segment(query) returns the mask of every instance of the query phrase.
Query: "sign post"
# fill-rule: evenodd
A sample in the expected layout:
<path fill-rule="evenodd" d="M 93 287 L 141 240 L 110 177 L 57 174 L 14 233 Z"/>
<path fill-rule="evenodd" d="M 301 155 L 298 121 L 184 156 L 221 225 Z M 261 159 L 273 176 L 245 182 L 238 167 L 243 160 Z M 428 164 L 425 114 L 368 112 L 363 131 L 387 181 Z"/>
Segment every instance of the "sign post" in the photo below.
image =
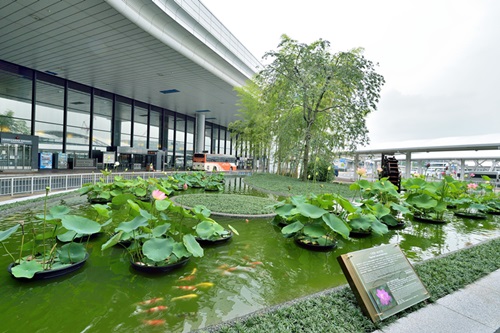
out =
<path fill-rule="evenodd" d="M 418 276 L 398 245 L 390 244 L 344 254 L 337 258 L 344 273 L 365 315 L 369 316 L 373 322 L 383 320 L 430 297 L 428 292 Z"/>

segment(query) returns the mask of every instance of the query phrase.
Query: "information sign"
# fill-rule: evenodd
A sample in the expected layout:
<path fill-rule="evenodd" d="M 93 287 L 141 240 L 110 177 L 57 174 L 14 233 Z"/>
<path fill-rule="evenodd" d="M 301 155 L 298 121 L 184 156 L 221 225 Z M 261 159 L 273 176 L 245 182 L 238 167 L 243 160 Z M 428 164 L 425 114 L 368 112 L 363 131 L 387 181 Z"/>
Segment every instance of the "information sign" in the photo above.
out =
<path fill-rule="evenodd" d="M 109 153 L 103 153 L 103 163 L 106 164 L 114 164 L 115 162 L 115 153 L 113 152 Z"/>
<path fill-rule="evenodd" d="M 382 320 L 422 301 L 430 297 L 429 293 L 424 286 L 408 260 L 401 250 L 398 245 L 390 244 L 344 254 L 337 258 L 345 275 L 363 310 L 374 322 Z"/>

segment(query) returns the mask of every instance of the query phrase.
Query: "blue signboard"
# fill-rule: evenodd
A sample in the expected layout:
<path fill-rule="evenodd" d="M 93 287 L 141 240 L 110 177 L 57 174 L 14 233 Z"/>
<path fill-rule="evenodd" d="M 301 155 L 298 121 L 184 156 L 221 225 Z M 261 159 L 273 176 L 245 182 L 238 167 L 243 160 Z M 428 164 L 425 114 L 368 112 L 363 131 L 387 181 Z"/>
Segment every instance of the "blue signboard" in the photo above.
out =
<path fill-rule="evenodd" d="M 43 152 L 39 153 L 39 169 L 52 169 L 53 154 L 49 152 Z"/>

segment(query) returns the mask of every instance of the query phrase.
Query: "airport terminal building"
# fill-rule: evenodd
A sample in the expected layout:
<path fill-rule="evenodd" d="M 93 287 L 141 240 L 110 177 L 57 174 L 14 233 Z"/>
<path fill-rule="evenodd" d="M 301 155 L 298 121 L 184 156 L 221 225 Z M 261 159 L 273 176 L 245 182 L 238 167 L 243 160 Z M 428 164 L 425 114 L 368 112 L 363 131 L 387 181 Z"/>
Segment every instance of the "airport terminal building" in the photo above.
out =
<path fill-rule="evenodd" d="M 188 167 L 193 153 L 204 151 L 235 156 L 244 155 L 243 147 L 238 147 L 229 135 L 228 124 L 237 119 L 237 95 L 233 87 L 244 85 L 257 71 L 260 63 L 217 19 L 201 2 L 193 0 L 11 0 L 0 3 L 0 169 L 31 170 L 40 168 L 44 156 L 69 158 L 71 167 L 80 168 L 90 167 L 93 162 L 108 163 L 120 162 L 121 167 L 142 169 L 154 162 L 155 169 Z"/>

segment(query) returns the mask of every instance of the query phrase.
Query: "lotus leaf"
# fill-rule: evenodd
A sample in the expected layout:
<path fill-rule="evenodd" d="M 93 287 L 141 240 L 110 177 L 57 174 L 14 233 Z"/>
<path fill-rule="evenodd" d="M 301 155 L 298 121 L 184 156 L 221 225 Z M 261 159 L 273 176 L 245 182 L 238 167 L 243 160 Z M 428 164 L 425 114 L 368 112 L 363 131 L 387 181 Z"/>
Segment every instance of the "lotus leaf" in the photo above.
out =
<path fill-rule="evenodd" d="M 61 263 L 65 264 L 69 264 L 78 262 L 84 260 L 87 253 L 84 245 L 80 243 L 71 242 L 71 243 L 66 244 L 57 250 L 59 259 Z"/>
<path fill-rule="evenodd" d="M 58 235 L 57 234 L 57 239 L 62 242 L 71 242 L 75 238 L 83 236 L 78 234 L 74 231 L 70 230 L 71 231 L 66 231 L 65 233 Z M 50 234 L 52 234 L 51 232 Z"/>
<path fill-rule="evenodd" d="M 201 257 L 205 254 L 203 249 L 196 240 L 194 236 L 190 234 L 188 234 L 183 236 L 183 242 L 187 250 L 188 251 L 195 257 Z"/>
<path fill-rule="evenodd" d="M 156 200 L 154 204 L 157 211 L 163 211 L 169 208 L 169 206 L 173 203 L 169 200 Z"/>
<path fill-rule="evenodd" d="M 33 260 L 31 261 L 24 261 L 20 264 L 13 267 L 12 267 L 11 271 L 13 275 L 17 278 L 26 278 L 31 279 L 36 274 L 34 273 L 40 272 L 44 270 L 42 264 Z"/>
<path fill-rule="evenodd" d="M 300 214 L 307 217 L 314 219 L 318 219 L 319 218 L 323 215 L 329 212 L 326 211 L 326 210 L 311 204 L 307 203 L 302 203 L 298 205 L 297 204 L 297 209 Z"/>
<path fill-rule="evenodd" d="M 300 221 L 296 221 L 284 227 L 281 231 L 285 236 L 289 236 L 294 234 L 302 229 L 305 226 Z"/>
<path fill-rule="evenodd" d="M 349 237 L 350 229 L 346 222 L 341 219 L 335 215 L 330 213 L 329 214 L 323 215 L 322 220 L 329 226 L 331 230 L 339 234 L 346 239 Z"/>
<path fill-rule="evenodd" d="M 370 230 L 372 223 L 373 220 L 369 218 L 369 216 L 362 215 L 352 218 L 349 222 L 349 224 L 353 230 L 362 230 L 366 231 Z"/>
<path fill-rule="evenodd" d="M 312 224 L 304 226 L 303 230 L 303 234 L 310 237 L 315 238 L 319 238 L 326 235 L 326 231 L 325 230 L 321 225 L 315 224 Z"/>
<path fill-rule="evenodd" d="M 382 217 L 381 220 L 387 225 L 392 226 L 396 226 L 399 222 L 395 217 L 389 214 Z"/>
<path fill-rule="evenodd" d="M 200 238 L 205 239 L 209 239 L 215 232 L 215 224 L 208 221 L 203 221 L 196 225 L 196 231 Z"/>
<path fill-rule="evenodd" d="M 153 238 L 144 242 L 142 249 L 144 255 L 153 261 L 158 262 L 162 261 L 168 258 L 172 253 L 174 243 L 173 239 L 169 238 Z"/>
<path fill-rule="evenodd" d="M 298 213 L 298 211 L 295 205 L 289 204 L 285 204 L 275 209 L 276 214 L 283 216 L 292 216 Z"/>
<path fill-rule="evenodd" d="M 105 243 L 101 246 L 101 251 L 103 251 L 117 244 L 121 241 L 121 236 L 123 235 L 123 231 L 120 231 L 113 236 Z"/>
<path fill-rule="evenodd" d="M 386 207 L 382 204 L 381 203 L 377 203 L 371 207 L 372 209 L 372 211 L 377 218 L 380 218 L 386 215 L 390 214 L 390 209 Z"/>
<path fill-rule="evenodd" d="M 145 197 L 147 194 L 147 190 L 143 188 L 139 188 L 141 187 L 137 188 L 136 188 L 134 192 L 137 197 Z"/>
<path fill-rule="evenodd" d="M 99 232 L 101 228 L 100 224 L 87 218 L 81 216 L 71 215 L 67 215 L 62 218 L 62 224 L 67 230 L 71 230 L 76 232 L 80 234 L 87 235 L 93 234 Z"/>
<path fill-rule="evenodd" d="M 153 237 L 160 237 L 164 235 L 170 227 L 170 225 L 169 223 L 165 223 L 165 224 L 160 225 L 156 227 L 152 230 L 152 233 Z"/>
<path fill-rule="evenodd" d="M 139 228 L 139 227 L 143 227 L 148 225 L 148 220 L 145 218 L 141 216 L 137 216 L 132 220 L 127 222 L 123 222 L 119 224 L 115 231 L 119 232 L 117 231 L 131 232 Z"/>
<path fill-rule="evenodd" d="M 92 206 L 99 216 L 101 216 L 105 218 L 109 218 L 110 214 L 110 208 L 108 205 L 96 204 L 92 205 Z M 69 210 L 68 211 L 69 213 Z"/>
<path fill-rule="evenodd" d="M 0 242 L 4 241 L 5 240 L 11 235 L 17 231 L 17 230 L 20 226 L 20 224 L 17 224 L 12 227 L 4 231 L 1 231 L 0 234 Z"/>
<path fill-rule="evenodd" d="M 175 256 L 180 259 L 181 258 L 190 257 L 191 255 L 191 253 L 187 251 L 186 246 L 182 243 L 176 242 L 174 245 L 173 251 L 172 251 Z"/>
<path fill-rule="evenodd" d="M 438 203 L 437 200 L 433 199 L 430 195 L 426 194 L 420 194 L 418 195 L 411 195 L 407 198 L 407 202 L 416 206 L 423 209 L 432 209 L 436 207 Z"/>

